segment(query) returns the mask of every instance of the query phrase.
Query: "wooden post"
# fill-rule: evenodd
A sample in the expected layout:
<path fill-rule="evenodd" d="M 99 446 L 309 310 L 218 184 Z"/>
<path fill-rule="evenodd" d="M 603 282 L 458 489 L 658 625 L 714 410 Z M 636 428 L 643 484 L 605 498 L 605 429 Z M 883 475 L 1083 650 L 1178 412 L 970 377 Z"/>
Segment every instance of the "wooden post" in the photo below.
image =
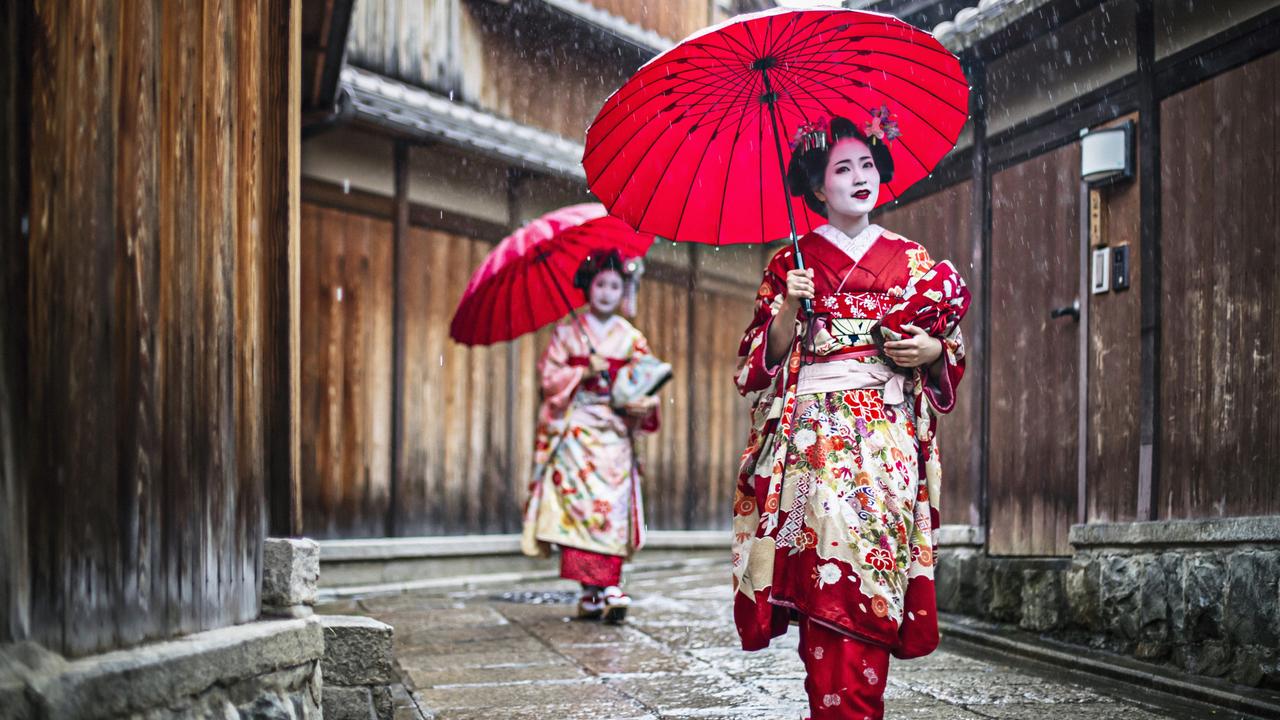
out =
<path fill-rule="evenodd" d="M 389 537 L 396 536 L 400 486 L 401 458 L 403 443 L 404 345 L 405 339 L 402 292 L 403 284 L 404 248 L 409 230 L 409 143 L 399 139 L 394 146 L 394 174 L 392 276 L 392 366 L 391 431 L 389 495 L 385 534 Z"/>
<path fill-rule="evenodd" d="M 515 467 L 516 435 L 516 421 L 514 413 L 518 393 L 519 351 L 518 342 L 514 340 L 507 343 L 506 409 L 504 431 L 505 455 L 507 466 L 506 488 L 504 493 L 505 507 L 501 509 L 500 520 L 502 531 L 517 530 L 520 516 L 518 499 L 523 468 Z M 528 173 L 517 168 L 507 168 L 507 225 L 511 232 L 520 226 L 519 198 L 518 194 L 521 184 L 529 177 Z"/>
<path fill-rule="evenodd" d="M 689 264 L 686 287 L 687 297 L 686 327 L 687 331 L 687 366 L 686 435 L 685 440 L 687 447 L 685 495 L 684 502 L 684 526 L 687 531 L 696 528 L 698 491 L 699 484 L 697 476 L 697 448 L 698 426 L 696 414 L 698 410 L 696 372 L 698 365 L 698 349 L 696 319 L 697 306 L 698 244 L 689 243 Z"/>
<path fill-rule="evenodd" d="M 29 352 L 27 315 L 28 225 L 30 178 L 29 148 L 31 95 L 30 78 L 31 37 L 34 33 L 30 3 L 11 3 L 0 14 L 0 94 L 0 183 L 0 230 L 9 241 L 0 244 L 0 346 L 5 350 L 0 355 L 0 613 L 0 644 L 26 639 L 30 632 L 30 589 L 28 560 L 27 461 L 30 425 L 27 415 L 27 360 Z"/>
<path fill-rule="evenodd" d="M 1087 523 L 1088 515 L 1087 505 L 1089 389 L 1090 328 L 1091 281 L 1090 262 L 1092 250 L 1090 199 L 1090 189 L 1082 179 L 1080 183 L 1079 200 L 1080 215 L 1079 230 L 1079 273 L 1078 294 L 1080 307 L 1078 349 L 1078 397 L 1077 424 L 1078 445 L 1077 450 L 1077 501 L 1076 524 Z"/>
<path fill-rule="evenodd" d="M 974 142 L 972 156 L 972 200 L 973 214 L 971 252 L 971 265 L 981 277 L 978 301 L 981 311 L 976 319 L 977 331 L 971 341 L 971 353 L 981 361 L 977 380 L 980 402 L 976 452 L 980 454 L 976 478 L 970 477 L 971 498 L 969 512 L 970 524 L 985 529 L 988 521 L 988 491 L 990 428 L 990 362 L 988 357 L 991 317 L 991 264 L 990 251 L 992 218 L 986 107 L 986 65 L 980 60 L 975 60 L 965 68 L 971 85 L 970 102 Z"/>
<path fill-rule="evenodd" d="M 263 215 L 270 220 L 262 233 L 267 246 L 267 291 L 270 295 L 266 321 L 272 343 L 264 374 L 270 387 L 264 393 L 264 428 L 268 445 L 268 532 L 275 536 L 298 536 L 303 534 L 300 465 L 300 364 L 301 360 L 300 249 L 301 38 L 301 0 L 266 4 L 262 35 L 263 49 L 262 98 L 274 98 L 284 94 L 289 98 L 283 106 L 267 102 L 262 105 L 263 127 L 273 134 L 263 141 Z M 283 76 L 288 86 L 282 91 L 276 87 L 283 75 L 270 69 L 288 67 Z"/>
<path fill-rule="evenodd" d="M 1153 0 L 1139 0 L 1136 21 L 1139 106 L 1138 155 L 1138 177 L 1140 188 L 1141 357 L 1140 362 L 1141 389 L 1139 474 L 1136 518 L 1140 521 L 1155 520 L 1158 514 L 1156 504 L 1158 495 L 1160 426 L 1159 415 L 1161 338 L 1161 279 L 1160 224 L 1161 218 L 1160 133 L 1159 98 L 1156 87 L 1155 64 L 1154 13 Z"/>

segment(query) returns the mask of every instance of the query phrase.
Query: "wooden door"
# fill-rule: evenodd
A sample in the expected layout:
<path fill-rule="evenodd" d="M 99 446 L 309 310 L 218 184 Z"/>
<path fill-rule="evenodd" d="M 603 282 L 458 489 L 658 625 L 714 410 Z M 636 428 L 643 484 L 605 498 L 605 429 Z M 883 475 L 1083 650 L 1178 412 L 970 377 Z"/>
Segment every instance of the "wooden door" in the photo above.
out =
<path fill-rule="evenodd" d="M 1010 167 L 993 175 L 990 348 L 991 380 L 989 462 L 989 547 L 991 554 L 1033 556 L 1069 555 L 1067 532 L 1076 517 L 1078 426 L 1079 323 L 1069 315 L 1053 319 L 1050 311 L 1073 304 L 1079 291 L 1079 146 L 1074 143 Z"/>

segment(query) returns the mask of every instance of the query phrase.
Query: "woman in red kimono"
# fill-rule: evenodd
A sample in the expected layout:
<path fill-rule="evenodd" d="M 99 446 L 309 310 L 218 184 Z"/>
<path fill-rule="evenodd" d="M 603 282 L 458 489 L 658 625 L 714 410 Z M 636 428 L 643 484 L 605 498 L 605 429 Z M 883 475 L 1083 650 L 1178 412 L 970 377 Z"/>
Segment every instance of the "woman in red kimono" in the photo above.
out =
<path fill-rule="evenodd" d="M 656 363 L 641 332 L 616 312 L 622 303 L 634 304 L 636 276 L 616 251 L 585 260 L 575 277 L 575 287 L 586 295 L 590 312 L 560 322 L 538 364 L 543 401 L 539 412 L 535 448 L 535 465 L 526 507 L 522 549 L 529 556 L 546 556 L 553 544 L 560 548 L 562 577 L 581 583 L 578 617 L 619 622 L 625 617 L 631 601 L 620 588 L 622 565 L 645 542 L 640 470 L 634 455 L 633 435 L 658 430 L 657 399 L 651 395 L 619 402 L 618 384 L 638 383 L 638 376 Z"/>
<path fill-rule="evenodd" d="M 931 414 L 950 412 L 963 368 L 963 342 L 955 325 L 938 337 L 908 324 L 902 339 L 885 341 L 877 322 L 905 298 L 934 265 L 923 246 L 868 222 L 881 185 L 893 176 L 892 140 L 897 130 L 888 118 L 874 113 L 862 130 L 846 118 L 834 118 L 828 127 L 804 127 L 796 142 L 788 176 L 789 190 L 830 221 L 799 240 L 806 270 L 798 270 L 790 245 L 773 256 L 758 292 L 754 318 L 741 343 L 737 385 L 743 394 L 754 394 L 750 437 L 743 455 L 735 501 L 734 540 L 735 619 L 745 650 L 761 649 L 797 621 L 812 718 L 880 718 L 890 654 L 904 659 L 931 653 L 938 641 L 933 575 L 940 467 Z M 812 320 L 801 312 L 804 298 L 813 302 Z"/>

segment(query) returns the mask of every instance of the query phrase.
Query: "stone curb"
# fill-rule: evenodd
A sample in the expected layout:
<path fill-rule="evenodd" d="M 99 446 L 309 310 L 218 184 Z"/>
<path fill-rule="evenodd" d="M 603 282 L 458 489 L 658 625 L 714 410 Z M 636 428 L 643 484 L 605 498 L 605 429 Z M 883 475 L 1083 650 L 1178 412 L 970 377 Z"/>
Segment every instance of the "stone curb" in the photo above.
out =
<path fill-rule="evenodd" d="M 378 561 L 419 558 L 441 558 L 498 555 L 519 555 L 521 551 L 521 536 L 514 534 L 445 537 L 384 538 L 318 541 L 321 563 L 364 561 Z M 645 549 L 710 549 L 723 548 L 728 554 L 731 544 L 732 534 L 727 531 L 650 531 L 647 536 Z"/>
<path fill-rule="evenodd" d="M 40 698 L 49 718 L 92 718 L 121 716 L 167 706 L 173 699 L 196 696 L 217 684 L 224 684 L 320 660 L 325 644 L 319 620 L 307 619 L 256 622 L 198 633 L 180 638 L 70 661 L 57 673 L 30 678 L 29 686 Z"/>
<path fill-rule="evenodd" d="M 948 525 L 944 524 L 937 528 L 935 540 L 940 548 L 949 548 L 968 547 L 981 548 L 985 543 L 985 530 L 982 526 L 964 525 Z"/>
<path fill-rule="evenodd" d="M 939 625 L 943 636 L 1093 675 L 1103 677 L 1232 710 L 1255 714 L 1261 717 L 1280 717 L 1280 695 L 1244 688 L 1213 679 L 1187 674 L 1124 657 L 1063 643 L 1049 643 L 1023 632 L 1007 629 L 996 624 L 959 618 L 940 612 Z"/>
<path fill-rule="evenodd" d="M 1280 544 L 1280 516 L 1260 516 L 1253 517 L 1120 523 L 1073 524 L 1069 532 L 1069 544 L 1078 547 L 1105 547 L 1128 548 L 1138 546 L 1178 546 L 1260 544 Z"/>
<path fill-rule="evenodd" d="M 488 573 L 481 575 L 459 576 L 367 585 L 321 588 L 318 592 L 318 600 L 322 602 L 346 598 L 395 594 L 425 590 L 456 591 L 470 590 L 538 580 L 552 580 L 560 578 L 558 569 L 532 572 Z M 679 560 L 644 562 L 635 563 L 627 566 L 627 571 L 645 571 L 695 567 L 727 563 L 721 558 L 688 558 Z"/>

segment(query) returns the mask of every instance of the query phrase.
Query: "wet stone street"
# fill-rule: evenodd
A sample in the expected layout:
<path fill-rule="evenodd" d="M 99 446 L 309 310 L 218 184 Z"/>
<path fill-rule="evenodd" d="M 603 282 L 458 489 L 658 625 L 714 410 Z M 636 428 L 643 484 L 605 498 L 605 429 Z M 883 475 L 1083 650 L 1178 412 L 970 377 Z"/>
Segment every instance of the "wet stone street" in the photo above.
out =
<path fill-rule="evenodd" d="M 330 602 L 317 609 L 322 612 L 369 615 L 394 626 L 397 658 L 425 716 L 444 720 L 692 719 L 767 718 L 797 719 L 807 715 L 795 630 L 764 651 L 746 654 L 739 649 L 730 614 L 729 593 L 723 566 L 718 564 L 632 573 L 626 585 L 635 602 L 626 624 L 616 626 L 566 619 L 573 611 L 571 585 L 562 581 L 540 580 L 501 590 L 409 593 Z M 941 649 L 927 658 L 892 663 L 886 697 L 887 717 L 932 719 L 1137 720 L 1210 717 L 1205 713 L 1159 707 L 1130 686 L 1101 687 L 1087 679 L 1063 680 L 1053 669 L 995 655 L 944 639 Z"/>

